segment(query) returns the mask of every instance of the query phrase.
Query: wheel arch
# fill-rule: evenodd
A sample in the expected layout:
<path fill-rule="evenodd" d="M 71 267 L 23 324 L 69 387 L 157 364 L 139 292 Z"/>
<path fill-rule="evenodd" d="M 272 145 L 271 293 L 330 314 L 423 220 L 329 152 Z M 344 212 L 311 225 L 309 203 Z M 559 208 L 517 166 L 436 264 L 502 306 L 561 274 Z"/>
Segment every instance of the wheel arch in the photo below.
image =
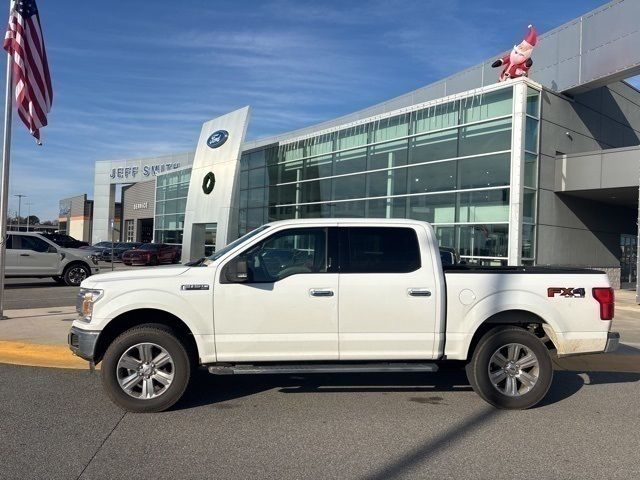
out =
<path fill-rule="evenodd" d="M 122 313 L 112 319 L 103 329 L 98 337 L 94 352 L 94 362 L 99 363 L 102 359 L 109 345 L 122 333 L 134 327 L 147 324 L 157 324 L 162 325 L 171 329 L 185 346 L 194 364 L 199 364 L 199 352 L 196 340 L 191 330 L 184 321 L 175 315 L 166 311 L 152 308 L 139 308 Z"/>
<path fill-rule="evenodd" d="M 553 328 L 542 316 L 529 310 L 521 309 L 508 309 L 495 313 L 484 320 L 475 330 L 467 348 L 467 358 L 470 358 L 480 340 L 487 332 L 500 325 L 518 326 L 531 331 L 550 349 L 555 347 L 553 341 L 547 336 L 546 331 Z"/>

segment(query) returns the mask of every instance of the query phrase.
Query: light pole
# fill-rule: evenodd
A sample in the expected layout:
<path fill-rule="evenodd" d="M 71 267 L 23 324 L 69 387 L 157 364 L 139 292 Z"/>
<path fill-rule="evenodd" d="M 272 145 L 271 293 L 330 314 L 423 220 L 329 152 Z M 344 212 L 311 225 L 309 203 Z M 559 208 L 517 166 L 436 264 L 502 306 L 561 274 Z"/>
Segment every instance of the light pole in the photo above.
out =
<path fill-rule="evenodd" d="M 20 231 L 20 225 L 21 207 L 21 202 L 22 198 L 27 196 L 28 195 L 20 194 L 15 194 L 14 196 L 18 197 L 19 201 L 18 208 L 18 231 Z"/>

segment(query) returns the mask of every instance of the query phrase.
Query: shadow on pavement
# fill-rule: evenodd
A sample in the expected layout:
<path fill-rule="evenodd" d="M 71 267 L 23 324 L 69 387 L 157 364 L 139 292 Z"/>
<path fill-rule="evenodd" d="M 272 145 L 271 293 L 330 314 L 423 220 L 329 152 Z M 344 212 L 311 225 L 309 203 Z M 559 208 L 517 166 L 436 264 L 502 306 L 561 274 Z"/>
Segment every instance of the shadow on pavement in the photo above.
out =
<path fill-rule="evenodd" d="M 220 403 L 253 395 L 268 390 L 276 389 L 281 393 L 289 394 L 306 393 L 370 393 L 403 392 L 416 393 L 455 392 L 467 392 L 472 391 L 463 369 L 447 369 L 435 374 L 404 373 L 356 374 L 339 373 L 333 374 L 280 375 L 263 375 L 215 376 L 202 371 L 196 373 L 187 392 L 183 398 L 174 408 L 179 410 Z M 559 370 L 554 373 L 554 381 L 545 399 L 534 408 L 544 407 L 561 401 L 573 395 L 586 385 L 607 384 L 635 382 L 640 381 L 640 373 L 634 373 L 609 371 Z"/>

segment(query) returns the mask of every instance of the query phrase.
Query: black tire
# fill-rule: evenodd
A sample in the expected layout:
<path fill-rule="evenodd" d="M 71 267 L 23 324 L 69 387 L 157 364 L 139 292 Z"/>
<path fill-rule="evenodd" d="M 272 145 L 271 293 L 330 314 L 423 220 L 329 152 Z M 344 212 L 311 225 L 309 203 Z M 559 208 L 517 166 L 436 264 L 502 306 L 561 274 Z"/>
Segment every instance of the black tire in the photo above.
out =
<path fill-rule="evenodd" d="M 65 284 L 65 280 L 63 276 L 53 276 L 51 277 L 56 283 L 61 284 Z"/>
<path fill-rule="evenodd" d="M 154 266 L 158 265 L 159 263 L 158 257 L 157 256 L 153 256 L 150 260 L 149 265 Z"/>
<path fill-rule="evenodd" d="M 526 409 L 535 405 L 545 397 L 551 385 L 553 377 L 553 367 L 550 354 L 546 346 L 532 333 L 522 328 L 514 326 L 501 326 L 493 329 L 486 333 L 479 341 L 473 353 L 471 360 L 466 367 L 467 377 L 474 391 L 489 404 L 502 409 Z M 495 368 L 495 364 L 491 367 L 490 362 L 495 352 L 502 348 L 506 348 L 507 344 L 519 344 L 534 353 L 538 363 L 536 367 L 530 367 L 528 373 L 533 374 L 537 373 L 537 382 L 526 392 L 527 386 L 518 380 L 515 384 L 518 389 L 518 396 L 511 396 L 498 389 L 506 388 L 506 383 L 498 383 L 497 387 L 491 382 L 489 369 Z M 500 372 L 498 367 L 494 372 Z M 508 381 L 505 376 L 504 382 Z M 527 353 L 523 351 L 520 355 Z M 518 367 L 517 371 L 521 371 Z"/>
<path fill-rule="evenodd" d="M 171 329 L 163 325 L 153 324 L 145 324 L 126 331 L 116 338 L 109 346 L 104 355 L 101 367 L 102 383 L 109 397 L 116 405 L 130 412 L 147 413 L 160 412 L 168 409 L 176 403 L 183 395 L 189 383 L 192 371 L 192 366 L 190 357 L 185 346 Z M 163 392 L 154 398 L 145 399 L 135 398 L 126 392 L 120 385 L 118 381 L 118 363 L 121 357 L 132 347 L 138 344 L 148 342 L 160 346 L 167 351 L 173 362 L 173 379 Z M 156 381 L 156 388 L 162 387 Z"/>
<path fill-rule="evenodd" d="M 91 275 L 91 270 L 87 265 L 80 263 L 72 263 L 65 268 L 63 275 L 64 283 L 68 286 L 79 286 L 83 280 Z"/>

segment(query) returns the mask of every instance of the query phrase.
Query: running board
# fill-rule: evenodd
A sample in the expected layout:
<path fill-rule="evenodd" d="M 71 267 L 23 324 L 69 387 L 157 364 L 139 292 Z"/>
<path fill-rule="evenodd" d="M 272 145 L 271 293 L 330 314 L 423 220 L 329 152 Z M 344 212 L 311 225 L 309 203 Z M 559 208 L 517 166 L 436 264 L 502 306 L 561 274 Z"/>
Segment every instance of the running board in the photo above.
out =
<path fill-rule="evenodd" d="M 438 372 L 438 366 L 434 363 L 382 363 L 342 364 L 337 363 L 335 364 L 307 364 L 289 365 L 285 364 L 263 365 L 250 365 L 244 364 L 240 365 L 210 366 L 208 368 L 209 373 L 218 375 L 239 374 L 295 374 L 318 373 L 355 373 L 360 372 L 364 373 L 375 372 Z"/>

